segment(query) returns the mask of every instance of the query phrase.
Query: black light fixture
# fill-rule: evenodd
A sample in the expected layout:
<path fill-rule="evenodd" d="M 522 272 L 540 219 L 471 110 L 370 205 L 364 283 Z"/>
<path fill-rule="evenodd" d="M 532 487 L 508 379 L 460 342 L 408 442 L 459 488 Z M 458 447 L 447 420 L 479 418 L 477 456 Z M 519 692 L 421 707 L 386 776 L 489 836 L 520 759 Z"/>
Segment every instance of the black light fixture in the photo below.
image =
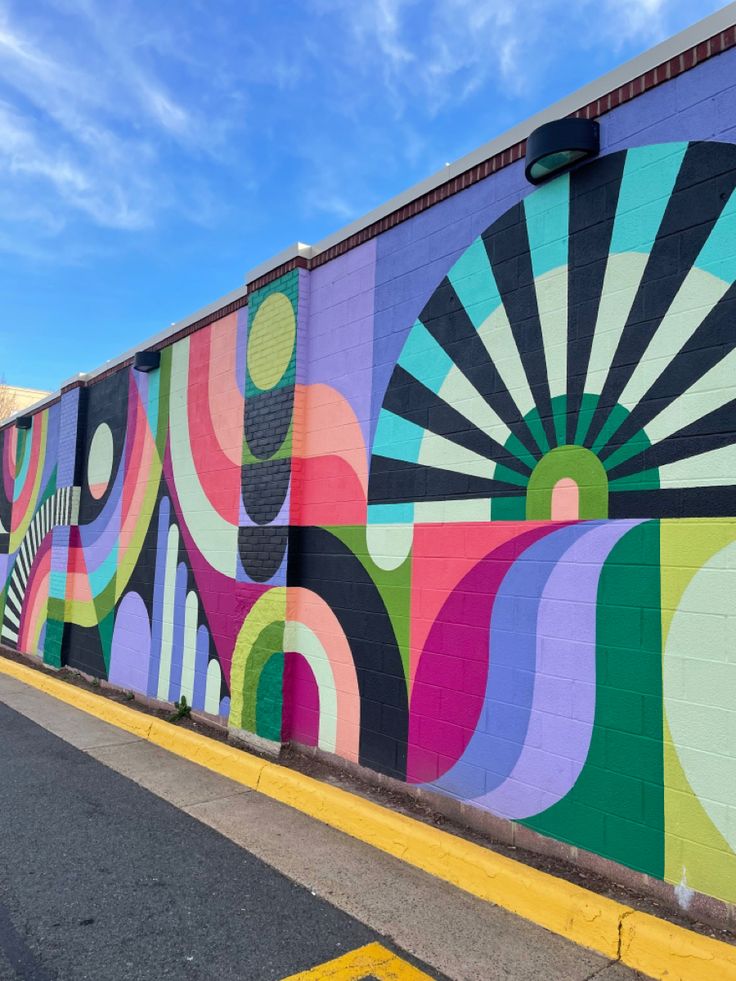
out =
<path fill-rule="evenodd" d="M 140 351 L 135 353 L 133 366 L 134 370 L 147 373 L 158 369 L 160 365 L 160 351 Z"/>
<path fill-rule="evenodd" d="M 21 416 L 16 419 L 16 428 L 20 430 L 30 430 L 32 426 L 33 417 L 29 415 Z"/>
<path fill-rule="evenodd" d="M 584 118 L 570 117 L 545 123 L 532 132 L 527 139 L 525 175 L 528 181 L 533 184 L 539 184 L 565 170 L 584 159 L 597 155 L 600 147 L 599 125 L 597 121 Z"/>

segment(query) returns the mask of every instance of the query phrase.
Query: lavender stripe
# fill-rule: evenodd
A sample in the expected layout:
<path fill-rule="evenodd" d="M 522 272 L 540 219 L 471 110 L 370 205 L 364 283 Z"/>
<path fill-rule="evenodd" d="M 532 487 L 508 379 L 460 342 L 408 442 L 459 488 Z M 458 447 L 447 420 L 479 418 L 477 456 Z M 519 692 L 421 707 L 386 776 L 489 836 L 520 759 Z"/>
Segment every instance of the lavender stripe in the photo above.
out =
<path fill-rule="evenodd" d="M 174 623 L 171 670 L 169 690 L 169 699 L 173 701 L 179 698 L 181 691 L 181 679 L 183 659 L 183 645 L 188 572 L 186 565 L 182 562 L 177 567 L 175 585 L 174 608 Z"/>

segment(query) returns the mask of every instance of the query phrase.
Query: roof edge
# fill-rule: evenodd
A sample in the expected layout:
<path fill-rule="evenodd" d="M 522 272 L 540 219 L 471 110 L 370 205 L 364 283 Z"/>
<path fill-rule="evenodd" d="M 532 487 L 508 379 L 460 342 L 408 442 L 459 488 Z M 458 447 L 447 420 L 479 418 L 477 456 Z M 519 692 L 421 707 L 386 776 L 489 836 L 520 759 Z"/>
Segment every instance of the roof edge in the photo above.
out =
<path fill-rule="evenodd" d="M 683 53 L 710 39 L 736 24 L 736 1 L 668 38 L 518 124 L 402 192 L 311 246 L 296 243 L 248 271 L 244 281 L 251 285 L 301 258 L 314 260 L 323 253 L 365 230 L 464 173 L 524 141 L 532 131 L 545 122 L 573 114 Z"/>
<path fill-rule="evenodd" d="M 414 210 L 418 212 L 482 178 L 459 182 L 474 168 L 479 169 L 493 160 L 495 166 L 483 168 L 488 174 L 498 169 L 494 161 L 500 158 L 502 167 L 522 158 L 524 142 L 531 131 L 549 120 L 585 111 L 633 81 L 654 73 L 652 84 L 629 94 L 632 99 L 671 76 L 657 80 L 655 70 L 675 58 L 680 58 L 736 25 L 736 2 L 731 2 L 720 10 L 697 22 L 523 121 L 470 153 L 453 162 L 313 245 L 297 242 L 251 269 L 246 275 L 244 284 L 145 340 L 90 372 L 81 372 L 63 382 L 58 390 L 0 422 L 0 431 L 8 428 L 21 416 L 34 414 L 55 403 L 65 390 L 86 385 L 130 362 L 137 351 L 162 348 L 214 320 L 247 304 L 248 290 L 272 280 L 293 268 L 317 265 L 333 257 L 341 245 L 345 251 L 385 229 L 372 230 L 372 226 L 397 224 L 411 215 L 402 213 L 422 199 L 433 199 Z M 729 43 L 711 51 L 711 44 L 689 64 L 681 64 L 677 75 L 736 44 L 736 29 Z M 594 115 L 610 110 L 625 100 L 620 99 Z M 443 193 L 453 182 L 460 186 Z"/>

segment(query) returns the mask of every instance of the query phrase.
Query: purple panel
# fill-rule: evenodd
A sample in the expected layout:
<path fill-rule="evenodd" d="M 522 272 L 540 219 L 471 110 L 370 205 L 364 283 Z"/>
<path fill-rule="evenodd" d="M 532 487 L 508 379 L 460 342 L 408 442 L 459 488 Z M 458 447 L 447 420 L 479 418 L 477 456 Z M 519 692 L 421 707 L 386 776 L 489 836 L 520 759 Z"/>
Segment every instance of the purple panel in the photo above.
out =
<path fill-rule="evenodd" d="M 670 84 L 661 85 L 601 117 L 601 142 L 606 152 L 648 144 L 673 141 L 719 140 L 733 142 L 736 138 L 734 131 L 734 108 L 736 96 L 736 49 L 731 49 L 685 73 Z"/>
<path fill-rule="evenodd" d="M 80 389 L 76 388 L 62 394 L 60 405 L 59 444 L 57 480 L 57 486 L 62 487 L 73 486 L 76 454 L 78 418 Z"/>
<path fill-rule="evenodd" d="M 118 605 L 112 639 L 110 664 L 108 677 L 111 683 L 140 692 L 146 692 L 151 648 L 151 633 L 148 613 L 142 597 L 134 592 L 128 592 Z"/>
<path fill-rule="evenodd" d="M 181 678 L 183 659 L 183 647 L 185 620 L 185 608 L 187 589 L 188 571 L 186 565 L 182 562 L 177 567 L 175 583 L 174 606 L 174 627 L 173 631 L 171 669 L 169 689 L 169 700 L 174 701 L 179 699 L 181 692 Z"/>
<path fill-rule="evenodd" d="M 67 525 L 59 525 L 54 528 L 52 532 L 51 573 L 63 574 L 66 578 L 68 563 L 68 553 L 70 538 L 70 527 Z M 63 593 L 59 596 L 55 591 L 51 594 L 58 598 L 64 599 Z M 2 581 L 2 576 L 0 573 L 0 581 Z M 2 562 L 2 557 L 0 557 L 0 562 Z"/>
<path fill-rule="evenodd" d="M 207 670 L 209 658 L 209 633 L 206 625 L 200 625 L 197 632 L 193 698 L 192 703 L 194 708 L 203 709 L 205 702 Z"/>
<path fill-rule="evenodd" d="M 163 601 L 165 582 L 165 572 L 170 514 L 170 504 L 168 498 L 163 498 L 159 504 L 155 570 L 152 621 L 151 657 L 150 661 L 147 691 L 149 695 L 156 695 L 158 687 L 158 680 L 162 634 Z"/>
<path fill-rule="evenodd" d="M 305 381 L 312 384 L 321 383 L 333 386 L 348 399 L 361 425 L 364 438 L 368 446 L 371 394 L 375 269 L 377 241 L 373 240 L 316 269 L 310 275 L 308 362 Z"/>
<path fill-rule="evenodd" d="M 439 789 L 507 818 L 519 819 L 534 815 L 554 804 L 568 792 L 579 775 L 587 757 L 595 713 L 597 590 L 602 567 L 615 544 L 641 521 L 588 522 L 556 532 L 527 549 L 505 578 L 494 607 L 485 713 L 460 763 L 434 784 Z M 485 770 L 485 789 L 479 793 L 478 773 Z"/>
<path fill-rule="evenodd" d="M 523 162 L 508 167 L 383 234 L 378 240 L 377 252 L 373 359 L 374 363 L 371 412 L 371 440 L 390 375 L 409 331 L 425 304 L 459 256 L 481 232 L 532 189 L 524 179 Z"/>

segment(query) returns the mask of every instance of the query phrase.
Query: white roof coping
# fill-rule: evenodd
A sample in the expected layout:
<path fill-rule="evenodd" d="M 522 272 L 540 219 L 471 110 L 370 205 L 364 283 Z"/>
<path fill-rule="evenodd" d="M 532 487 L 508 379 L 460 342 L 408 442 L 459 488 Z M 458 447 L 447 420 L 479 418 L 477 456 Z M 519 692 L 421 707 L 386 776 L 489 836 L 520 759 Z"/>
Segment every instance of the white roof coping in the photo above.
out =
<path fill-rule="evenodd" d="M 220 310 L 231 303 L 247 295 L 247 285 L 242 285 L 237 288 L 145 340 L 106 362 L 89 372 L 79 372 L 62 382 L 59 389 L 23 410 L 16 412 L 4 420 L 0 420 L 0 428 L 4 428 L 21 416 L 33 414 L 58 398 L 61 390 L 77 382 L 88 382 L 133 357 L 136 352 L 148 349 L 165 341 L 190 325 Z"/>
<path fill-rule="evenodd" d="M 731 2 L 721 9 L 660 43 L 501 134 L 472 152 L 453 162 L 313 245 L 297 242 L 251 269 L 245 276 L 245 284 L 239 287 L 117 356 L 90 372 L 81 372 L 61 384 L 61 389 L 77 381 L 89 381 L 129 359 L 137 352 L 162 343 L 183 329 L 247 295 L 247 283 L 252 282 L 298 256 L 309 260 L 458 175 L 523 140 L 537 127 L 548 121 L 569 115 L 655 67 L 736 24 L 736 2 Z M 19 417 L 35 413 L 58 397 L 58 391 L 0 422 L 0 428 L 4 428 Z"/>
<path fill-rule="evenodd" d="M 133 357 L 136 352 L 149 349 L 155 345 L 162 343 L 172 336 L 194 323 L 214 313 L 233 302 L 247 295 L 247 286 L 243 285 L 216 300 L 166 328 L 91 371 L 78 373 L 62 383 L 61 389 L 76 381 L 82 379 L 89 381 L 119 364 Z"/>
<path fill-rule="evenodd" d="M 18 410 L 3 419 L 0 419 L 0 429 L 3 429 L 13 424 L 19 418 L 31 415 L 58 399 L 59 395 L 59 391 L 49 393 L 42 398 L 21 410 Z"/>

